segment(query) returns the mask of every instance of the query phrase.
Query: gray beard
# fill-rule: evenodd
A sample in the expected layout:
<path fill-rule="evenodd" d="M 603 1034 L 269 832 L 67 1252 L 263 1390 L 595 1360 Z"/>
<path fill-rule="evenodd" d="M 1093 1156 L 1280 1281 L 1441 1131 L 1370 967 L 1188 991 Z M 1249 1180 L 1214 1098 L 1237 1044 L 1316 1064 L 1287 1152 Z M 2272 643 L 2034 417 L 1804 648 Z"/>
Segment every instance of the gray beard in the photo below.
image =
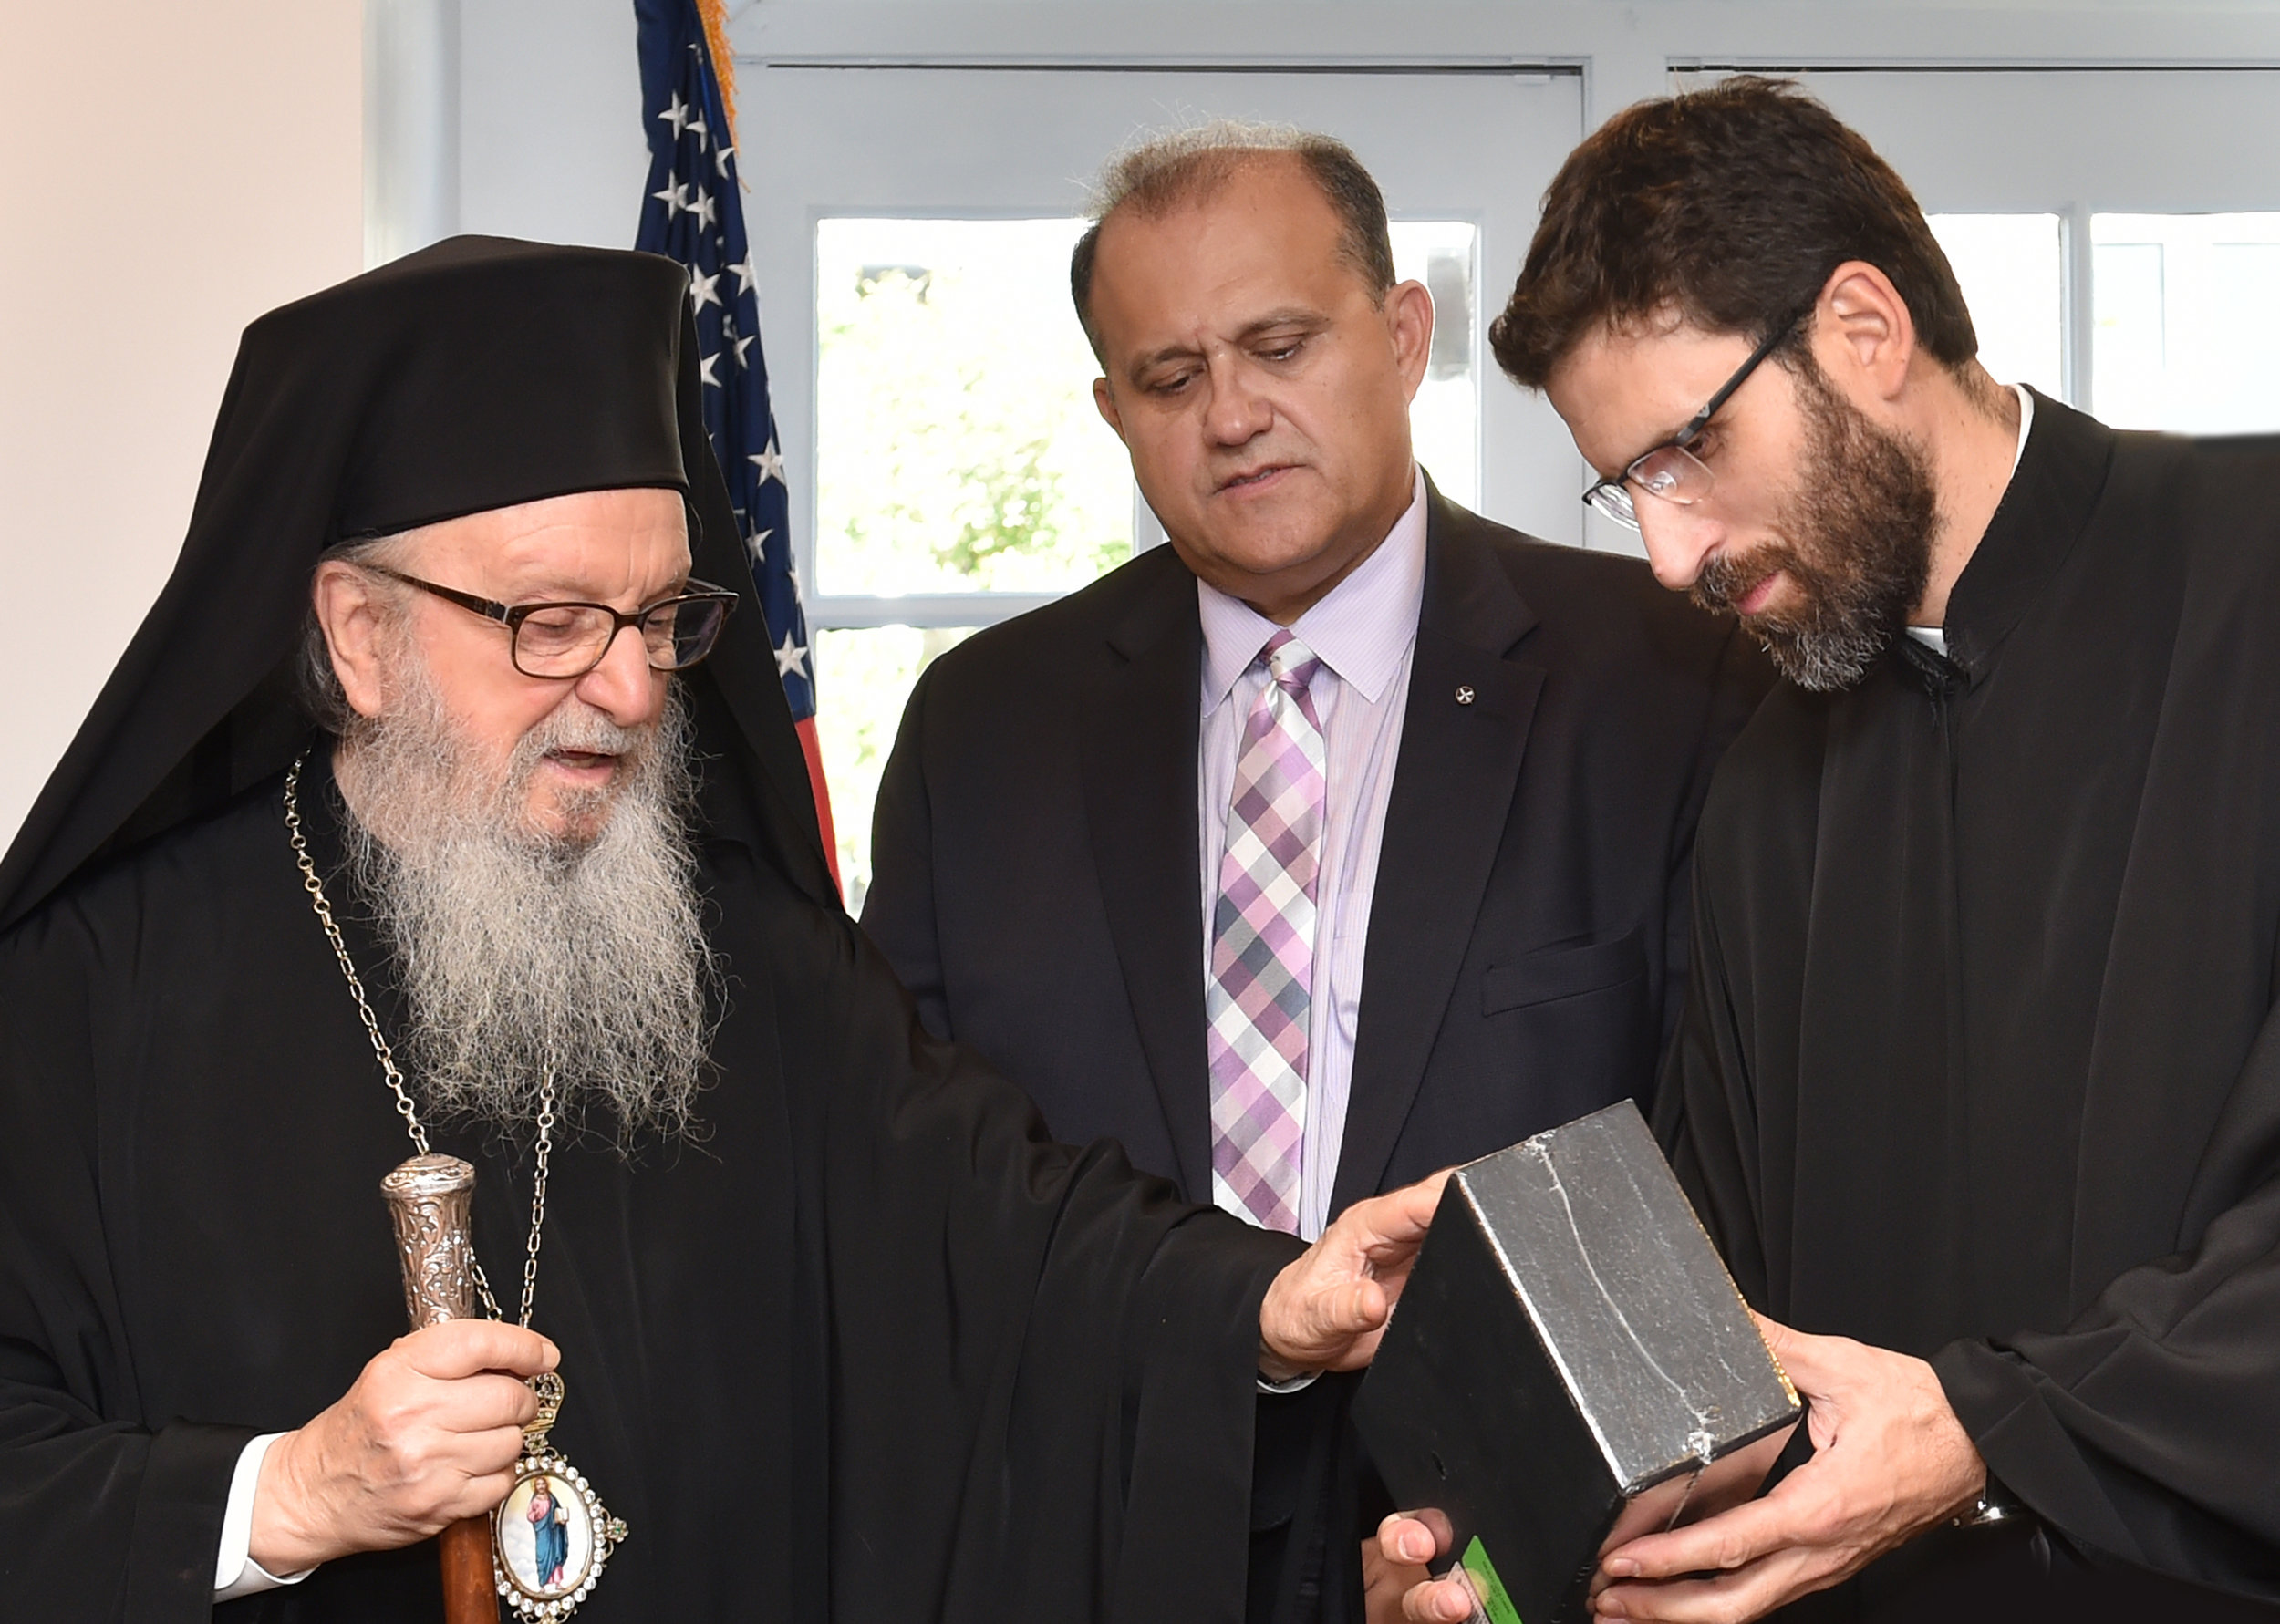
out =
<path fill-rule="evenodd" d="M 551 1075 L 562 1122 L 574 1132 L 605 1109 L 621 1150 L 647 1133 L 668 1139 L 695 1136 L 694 1099 L 705 1080 L 720 978 L 703 931 L 687 811 L 694 796 L 686 725 L 677 697 L 657 727 L 629 731 L 574 701 L 524 735 L 502 781 L 459 735 L 415 654 L 406 650 L 391 715 L 356 722 L 342 740 L 342 780 L 356 790 L 345 833 L 349 866 L 390 949 L 409 1021 L 399 1043 L 422 1111 L 525 1136 L 538 1120 L 544 1081 Z M 554 838 L 527 827 L 526 793 L 546 751 L 558 749 L 619 751 L 631 765 L 625 780 L 587 798 L 591 839 Z"/>

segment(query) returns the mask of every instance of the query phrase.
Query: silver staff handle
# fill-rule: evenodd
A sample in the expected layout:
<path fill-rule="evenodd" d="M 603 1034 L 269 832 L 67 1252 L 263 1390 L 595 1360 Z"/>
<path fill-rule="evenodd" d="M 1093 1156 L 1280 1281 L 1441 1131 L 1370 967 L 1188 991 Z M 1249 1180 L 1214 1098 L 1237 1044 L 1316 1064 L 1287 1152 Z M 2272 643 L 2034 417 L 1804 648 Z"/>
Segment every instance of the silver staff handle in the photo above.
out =
<path fill-rule="evenodd" d="M 451 1319 L 475 1317 L 475 1294 L 470 1224 L 474 1170 L 464 1159 L 439 1154 L 422 1154 L 404 1162 L 383 1179 L 381 1188 L 394 1225 L 409 1322 L 414 1330 Z M 498 1614 L 490 1517 L 467 1518 L 448 1527 L 438 1536 L 446 1624 L 497 1624 Z"/>

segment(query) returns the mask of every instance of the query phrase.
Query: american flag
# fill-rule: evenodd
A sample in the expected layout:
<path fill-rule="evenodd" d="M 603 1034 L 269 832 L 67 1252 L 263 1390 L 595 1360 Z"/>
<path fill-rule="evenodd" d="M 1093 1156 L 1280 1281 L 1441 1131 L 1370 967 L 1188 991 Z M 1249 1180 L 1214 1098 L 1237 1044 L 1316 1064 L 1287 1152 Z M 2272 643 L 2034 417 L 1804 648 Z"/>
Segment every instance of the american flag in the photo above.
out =
<path fill-rule="evenodd" d="M 726 56 L 720 0 L 636 0 L 647 131 L 652 160 L 635 246 L 673 258 L 688 267 L 702 380 L 705 424 L 730 491 L 808 769 L 825 851 L 838 877 L 831 810 L 816 739 L 814 677 L 789 524 L 788 494 L 761 341 L 757 276 L 745 229 L 734 135 L 715 55 Z"/>

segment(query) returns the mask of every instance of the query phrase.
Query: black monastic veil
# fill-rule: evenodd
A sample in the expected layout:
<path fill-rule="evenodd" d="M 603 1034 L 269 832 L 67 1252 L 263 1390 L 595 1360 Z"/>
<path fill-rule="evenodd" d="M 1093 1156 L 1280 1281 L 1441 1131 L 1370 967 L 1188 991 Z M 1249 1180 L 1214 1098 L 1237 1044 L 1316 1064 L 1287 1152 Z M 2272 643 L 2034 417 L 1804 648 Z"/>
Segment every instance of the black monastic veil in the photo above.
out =
<path fill-rule="evenodd" d="M 404 1323 L 400 1286 L 377 1181 L 410 1150 L 285 844 L 279 780 L 311 737 L 290 692 L 313 564 L 329 543 L 574 491 L 648 484 L 689 494 L 695 573 L 743 596 L 712 659 L 683 679 L 700 761 L 700 879 L 731 982 L 699 1142 L 618 1148 L 605 1132 L 557 1153 L 534 1324 L 561 1344 L 570 1395 L 554 1436 L 633 1528 L 581 1619 L 1231 1619 L 1240 1610 L 1259 1301 L 1296 1244 L 1182 1204 L 1111 1150 L 1052 1145 L 1021 1094 L 916 1026 L 902 990 L 839 907 L 728 501 L 702 437 L 683 272 L 650 256 L 460 238 L 272 314 L 246 332 L 178 567 L 0 868 L 0 1575 L 16 1619 L 204 1619 L 230 1470 L 250 1436 L 297 1425 L 337 1397 Z M 301 1586 L 225 1604 L 218 1617 L 326 1619 L 435 1617 L 433 1552 L 424 1546 L 330 1563 Z M 477 1163 L 476 1243 L 496 1276 L 513 1271 L 530 1198 L 528 1146 L 443 1128 L 437 1145 Z M 316 862 L 341 890 L 338 802 L 319 747 L 302 797 Z M 385 1024 L 400 1020 L 384 955 L 350 897 L 342 920 Z"/>

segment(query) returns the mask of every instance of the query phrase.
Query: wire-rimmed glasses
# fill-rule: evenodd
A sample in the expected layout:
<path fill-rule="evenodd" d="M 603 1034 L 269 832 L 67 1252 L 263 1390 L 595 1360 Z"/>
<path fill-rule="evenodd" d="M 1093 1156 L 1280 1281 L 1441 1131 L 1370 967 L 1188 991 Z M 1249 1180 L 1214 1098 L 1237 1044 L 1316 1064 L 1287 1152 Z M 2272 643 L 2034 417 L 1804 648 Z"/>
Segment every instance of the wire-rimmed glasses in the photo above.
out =
<path fill-rule="evenodd" d="M 368 564 L 375 573 L 427 592 L 502 626 L 511 633 L 511 657 L 517 671 L 534 678 L 563 679 L 580 678 L 599 665 L 622 628 L 637 627 L 650 667 L 662 671 L 682 671 L 700 662 L 711 652 L 737 596 L 733 591 L 692 579 L 684 592 L 627 613 L 606 605 L 580 602 L 544 602 L 510 605 L 450 588 L 381 565 Z"/>
<path fill-rule="evenodd" d="M 1715 486 L 1715 473 L 1689 450 L 1716 414 L 1759 365 L 1792 335 L 1814 306 L 1809 303 L 1773 328 L 1739 367 L 1676 435 L 1633 459 L 1618 475 L 1598 481 L 1582 494 L 1584 503 L 1634 532 L 1642 528 L 1631 488 L 1681 506 L 1691 505 L 1705 497 Z"/>

